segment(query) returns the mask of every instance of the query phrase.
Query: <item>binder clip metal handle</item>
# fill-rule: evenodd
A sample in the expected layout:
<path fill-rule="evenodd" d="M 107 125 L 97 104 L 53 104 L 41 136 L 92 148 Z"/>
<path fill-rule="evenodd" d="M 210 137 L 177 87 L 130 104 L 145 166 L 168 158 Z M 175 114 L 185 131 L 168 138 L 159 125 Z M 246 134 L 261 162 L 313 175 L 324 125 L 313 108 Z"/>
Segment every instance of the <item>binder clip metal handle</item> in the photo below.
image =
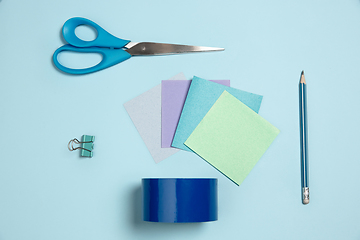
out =
<path fill-rule="evenodd" d="M 71 151 L 78 150 L 76 149 L 81 149 L 80 156 L 85 157 L 90 157 L 90 159 L 93 155 L 93 153 L 92 151 L 94 147 L 94 143 L 95 137 L 93 136 L 88 135 L 84 135 L 83 134 L 82 139 L 80 142 L 77 138 L 75 138 L 69 141 L 68 145 L 68 149 Z M 78 147 L 74 147 L 74 143 L 76 144 L 80 144 L 80 146 Z"/>

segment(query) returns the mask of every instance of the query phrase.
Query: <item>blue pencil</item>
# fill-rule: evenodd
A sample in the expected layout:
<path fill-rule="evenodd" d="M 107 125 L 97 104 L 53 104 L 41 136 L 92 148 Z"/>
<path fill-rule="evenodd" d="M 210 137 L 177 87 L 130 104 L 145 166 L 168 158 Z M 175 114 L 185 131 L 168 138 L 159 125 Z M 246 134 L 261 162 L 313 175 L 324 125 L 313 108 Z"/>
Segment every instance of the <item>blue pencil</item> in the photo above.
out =
<path fill-rule="evenodd" d="M 309 202 L 309 190 L 308 167 L 307 138 L 307 121 L 306 98 L 306 83 L 304 75 L 304 71 L 302 71 L 299 86 L 299 94 L 300 126 L 300 145 L 301 151 L 300 149 L 301 155 L 300 153 L 301 159 L 301 174 L 302 196 L 302 203 L 304 204 L 308 204 Z"/>

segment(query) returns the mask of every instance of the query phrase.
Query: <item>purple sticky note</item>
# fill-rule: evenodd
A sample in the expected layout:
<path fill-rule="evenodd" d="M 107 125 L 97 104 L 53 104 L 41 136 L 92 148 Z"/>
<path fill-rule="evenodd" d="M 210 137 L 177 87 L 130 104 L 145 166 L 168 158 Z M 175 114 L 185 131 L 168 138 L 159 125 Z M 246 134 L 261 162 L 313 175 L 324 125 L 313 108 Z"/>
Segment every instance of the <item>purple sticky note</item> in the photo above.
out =
<path fill-rule="evenodd" d="M 191 82 L 191 80 L 163 80 L 161 88 L 162 95 L 161 96 L 161 148 L 171 148 L 172 141 L 177 127 L 186 98 Z M 230 86 L 230 80 L 210 80 L 212 81 L 226 86 Z"/>

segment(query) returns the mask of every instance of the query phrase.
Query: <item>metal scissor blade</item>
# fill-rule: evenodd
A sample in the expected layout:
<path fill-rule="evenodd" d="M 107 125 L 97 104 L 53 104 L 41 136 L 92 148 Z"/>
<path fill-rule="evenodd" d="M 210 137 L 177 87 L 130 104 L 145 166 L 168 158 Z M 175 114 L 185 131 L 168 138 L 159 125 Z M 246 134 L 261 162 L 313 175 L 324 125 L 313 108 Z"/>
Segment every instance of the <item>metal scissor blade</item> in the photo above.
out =
<path fill-rule="evenodd" d="M 128 49 L 126 51 L 133 56 L 148 55 L 164 55 L 177 54 L 195 52 L 221 51 L 225 50 L 222 48 L 207 47 L 197 46 L 184 45 L 172 44 L 159 43 L 147 42 L 142 42 L 132 46 Z"/>

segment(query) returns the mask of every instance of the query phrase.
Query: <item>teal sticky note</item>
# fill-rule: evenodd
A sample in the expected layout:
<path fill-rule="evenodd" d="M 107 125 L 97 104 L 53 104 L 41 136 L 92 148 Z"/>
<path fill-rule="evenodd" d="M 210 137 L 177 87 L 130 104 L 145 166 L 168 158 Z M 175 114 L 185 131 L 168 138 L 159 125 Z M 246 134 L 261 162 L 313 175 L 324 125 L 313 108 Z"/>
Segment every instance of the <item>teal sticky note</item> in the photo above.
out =
<path fill-rule="evenodd" d="M 242 102 L 258 114 L 263 96 L 251 93 L 209 81 L 195 76 L 192 81 L 188 93 L 178 124 L 172 144 L 173 147 L 189 151 L 191 151 L 184 143 L 216 101 L 225 90 Z"/>
<path fill-rule="evenodd" d="M 200 123 L 195 129 L 185 143 L 190 148 L 201 157 L 238 185 L 242 183 L 274 140 L 280 131 L 274 126 L 226 91 L 219 97 L 219 98 Z"/>

